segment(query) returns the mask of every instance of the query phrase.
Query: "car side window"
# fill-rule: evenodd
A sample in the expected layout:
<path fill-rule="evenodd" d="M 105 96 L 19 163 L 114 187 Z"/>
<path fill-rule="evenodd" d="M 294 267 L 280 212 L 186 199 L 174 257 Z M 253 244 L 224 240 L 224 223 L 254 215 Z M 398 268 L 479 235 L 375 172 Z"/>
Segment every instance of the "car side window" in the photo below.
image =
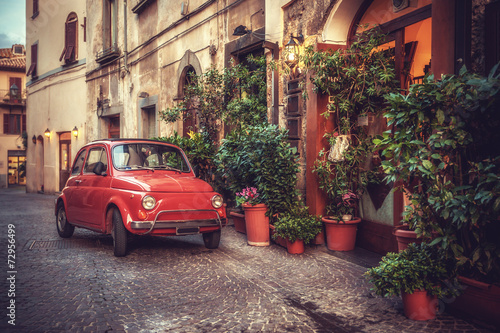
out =
<path fill-rule="evenodd" d="M 103 169 L 106 170 L 107 168 L 107 158 L 105 149 L 102 147 L 91 148 L 90 150 L 85 164 L 84 173 L 93 173 L 96 165 L 99 162 L 103 163 L 105 168 Z"/>
<path fill-rule="evenodd" d="M 77 175 L 81 172 L 85 158 L 86 152 L 86 150 L 82 150 L 84 151 L 81 151 L 74 163 L 71 173 L 71 175 Z"/>

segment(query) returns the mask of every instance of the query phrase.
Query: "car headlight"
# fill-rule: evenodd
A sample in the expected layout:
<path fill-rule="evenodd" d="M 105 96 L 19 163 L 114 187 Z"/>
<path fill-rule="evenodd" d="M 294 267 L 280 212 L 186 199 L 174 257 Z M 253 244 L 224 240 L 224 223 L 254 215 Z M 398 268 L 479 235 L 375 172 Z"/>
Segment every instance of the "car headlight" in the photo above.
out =
<path fill-rule="evenodd" d="M 211 200 L 213 207 L 217 209 L 221 207 L 222 207 L 223 203 L 223 198 L 219 195 L 217 194 L 213 196 Z"/>
<path fill-rule="evenodd" d="M 155 207 L 156 203 L 156 199 L 153 197 L 149 195 L 146 195 L 142 200 L 142 206 L 147 210 L 151 210 Z"/>

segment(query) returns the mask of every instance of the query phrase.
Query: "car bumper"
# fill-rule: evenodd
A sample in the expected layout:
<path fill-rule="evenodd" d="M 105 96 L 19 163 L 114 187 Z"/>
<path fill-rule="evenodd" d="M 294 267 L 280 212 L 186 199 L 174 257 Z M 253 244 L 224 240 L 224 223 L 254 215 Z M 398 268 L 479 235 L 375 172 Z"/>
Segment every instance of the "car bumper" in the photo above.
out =
<path fill-rule="evenodd" d="M 147 234 L 151 233 L 156 234 L 160 233 L 180 235 L 188 235 L 211 231 L 215 228 L 219 229 L 226 225 L 227 221 L 225 217 L 221 217 L 217 210 L 207 210 L 200 209 L 196 210 L 176 210 L 160 211 L 158 213 L 153 221 L 130 221 L 130 228 L 137 234 Z M 204 219 L 182 220 L 170 220 L 166 221 L 158 220 L 158 218 L 161 214 L 168 213 L 175 213 L 178 212 L 208 212 L 213 213 L 215 219 Z M 146 230 L 145 232 L 141 232 L 141 230 Z"/>

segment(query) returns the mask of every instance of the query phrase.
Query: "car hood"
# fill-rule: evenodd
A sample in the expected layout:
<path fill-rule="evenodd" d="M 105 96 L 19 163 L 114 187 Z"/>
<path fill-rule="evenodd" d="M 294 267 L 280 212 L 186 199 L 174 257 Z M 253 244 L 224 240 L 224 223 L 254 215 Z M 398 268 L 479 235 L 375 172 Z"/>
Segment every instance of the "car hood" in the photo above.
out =
<path fill-rule="evenodd" d="M 160 172 L 156 172 L 143 175 L 119 176 L 114 178 L 110 187 L 119 189 L 136 191 L 157 192 L 184 193 L 212 192 L 213 188 L 206 182 L 190 175 L 186 176 L 177 174 L 172 176 L 164 172 Z"/>

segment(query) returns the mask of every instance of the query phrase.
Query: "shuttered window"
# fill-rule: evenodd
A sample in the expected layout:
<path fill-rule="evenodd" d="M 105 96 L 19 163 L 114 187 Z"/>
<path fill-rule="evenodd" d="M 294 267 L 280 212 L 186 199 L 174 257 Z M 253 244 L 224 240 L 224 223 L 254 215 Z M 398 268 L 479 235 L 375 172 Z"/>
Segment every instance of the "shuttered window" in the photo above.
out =
<path fill-rule="evenodd" d="M 31 64 L 29 69 L 27 73 L 27 76 L 37 77 L 37 48 L 38 44 L 33 44 L 31 47 Z"/>
<path fill-rule="evenodd" d="M 3 117 L 3 133 L 6 134 L 14 134 L 18 135 L 22 133 L 24 131 L 26 131 L 26 115 L 14 114 L 4 114 Z"/>
<path fill-rule="evenodd" d="M 33 11 L 32 18 L 36 18 L 34 17 L 38 16 L 39 12 L 39 1 L 37 0 L 33 0 Z"/>
<path fill-rule="evenodd" d="M 77 31 L 78 21 L 77 17 L 75 13 L 71 13 L 68 17 L 65 26 L 65 44 L 59 60 L 60 61 L 64 60 L 67 64 L 75 61 L 77 57 L 76 58 L 77 48 Z"/>

